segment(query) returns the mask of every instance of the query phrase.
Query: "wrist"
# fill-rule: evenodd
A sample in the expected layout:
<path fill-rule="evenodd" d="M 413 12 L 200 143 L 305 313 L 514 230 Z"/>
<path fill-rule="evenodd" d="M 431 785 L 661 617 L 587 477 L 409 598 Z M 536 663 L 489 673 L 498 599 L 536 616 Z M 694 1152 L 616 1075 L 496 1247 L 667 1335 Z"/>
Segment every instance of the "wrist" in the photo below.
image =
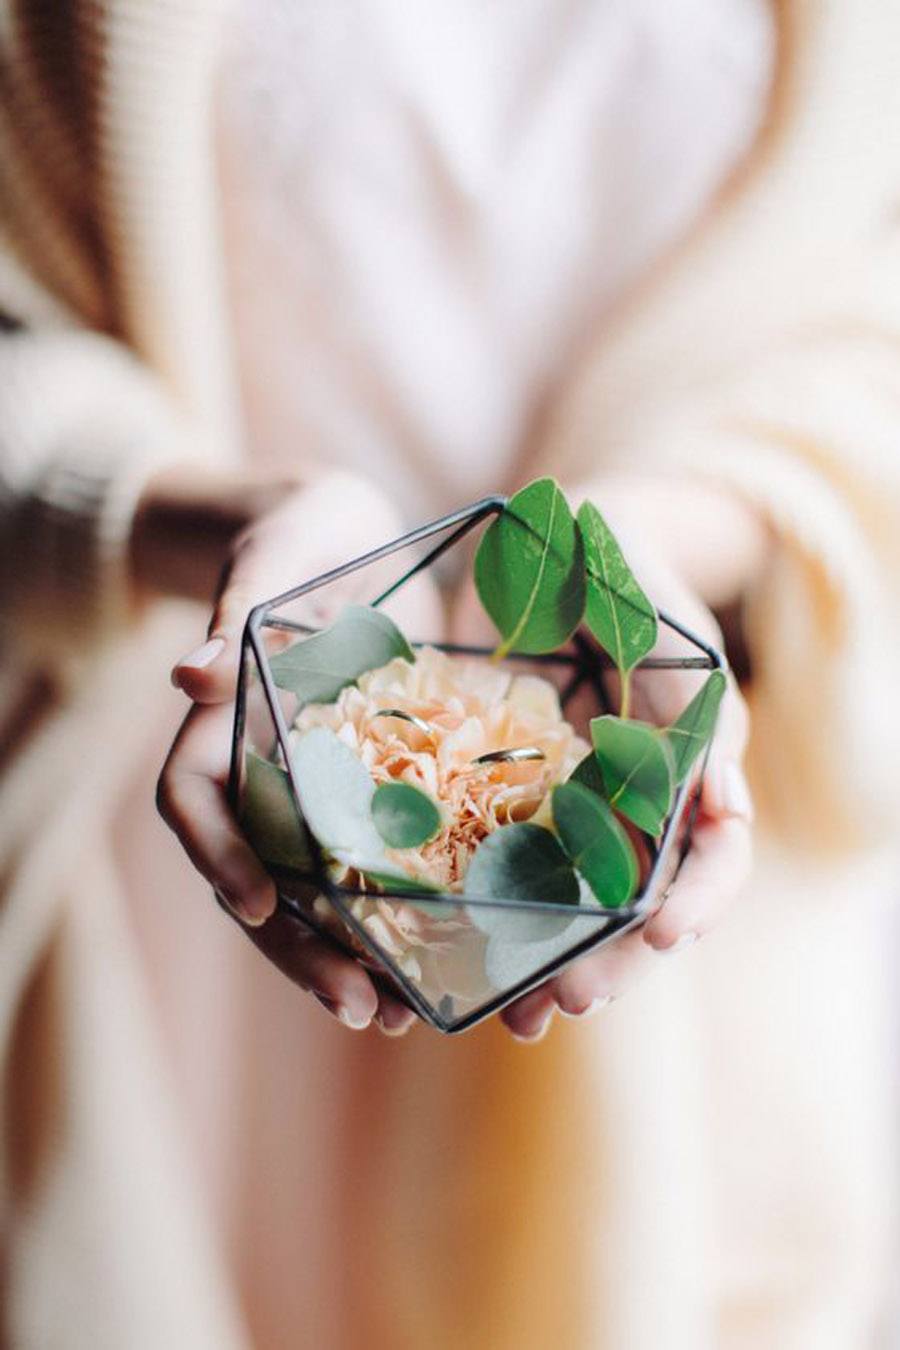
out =
<path fill-rule="evenodd" d="M 211 602 L 216 594 L 222 570 L 229 560 L 235 538 L 254 521 L 280 503 L 286 494 L 301 486 L 299 477 L 282 476 L 276 479 L 245 471 L 219 472 L 188 465 L 178 465 L 157 474 L 146 483 L 133 518 L 129 549 L 132 579 L 138 592 Z"/>

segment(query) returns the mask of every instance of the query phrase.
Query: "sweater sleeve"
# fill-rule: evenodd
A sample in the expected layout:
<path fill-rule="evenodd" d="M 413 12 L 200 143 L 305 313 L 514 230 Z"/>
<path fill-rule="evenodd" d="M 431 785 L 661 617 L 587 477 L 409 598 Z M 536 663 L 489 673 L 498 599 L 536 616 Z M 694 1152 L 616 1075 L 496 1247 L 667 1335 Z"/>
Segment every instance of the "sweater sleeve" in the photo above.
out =
<path fill-rule="evenodd" d="M 0 625 L 6 641 L 34 653 L 58 655 L 87 650 L 135 617 L 138 607 L 129 580 L 128 549 L 132 518 L 143 487 L 152 474 L 188 452 L 186 429 L 157 379 L 121 344 L 90 331 L 60 327 L 40 330 L 14 329 L 0 333 Z"/>
<path fill-rule="evenodd" d="M 747 377 L 721 389 L 702 417 L 673 418 L 648 441 L 646 459 L 663 470 L 713 479 L 741 495 L 770 524 L 773 540 L 769 564 L 745 595 L 745 629 L 754 674 L 750 694 L 753 725 L 750 766 L 755 788 L 780 836 L 820 852 L 873 844 L 892 835 L 900 806 L 900 709 L 895 694 L 900 648 L 900 362 L 893 342 L 857 331 L 775 352 Z"/>

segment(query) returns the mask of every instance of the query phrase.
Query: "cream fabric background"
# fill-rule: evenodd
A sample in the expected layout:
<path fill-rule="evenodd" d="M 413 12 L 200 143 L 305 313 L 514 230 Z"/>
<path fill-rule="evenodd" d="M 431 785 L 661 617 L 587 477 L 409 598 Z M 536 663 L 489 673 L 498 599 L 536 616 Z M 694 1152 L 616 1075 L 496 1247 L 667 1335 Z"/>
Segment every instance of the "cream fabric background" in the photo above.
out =
<path fill-rule="evenodd" d="M 3 1195 L 9 1340 L 21 1346 L 238 1345 L 247 1341 L 233 1298 L 236 1278 L 249 1293 L 258 1345 L 277 1344 L 282 1319 L 298 1318 L 308 1344 L 476 1346 L 783 1347 L 850 1350 L 875 1344 L 887 1310 L 896 1213 L 880 905 L 893 880 L 891 774 L 899 718 L 890 698 L 897 637 L 896 335 L 900 311 L 894 146 L 900 19 L 892 7 L 807 0 L 786 6 L 778 97 L 751 163 L 699 228 L 607 326 L 534 454 L 568 476 L 623 461 L 726 476 L 768 510 L 782 540 L 776 565 L 753 602 L 756 719 L 751 759 L 768 838 L 751 893 L 721 931 L 588 1028 L 565 1028 L 532 1052 L 509 1044 L 494 1027 L 459 1043 L 352 1041 L 250 956 L 173 859 L 170 920 L 209 981 L 173 1028 L 197 1047 L 192 1118 L 160 1059 L 160 1021 L 121 911 L 108 825 L 148 731 L 134 712 L 158 698 L 159 675 L 198 623 L 172 609 L 135 628 L 121 579 L 132 480 L 181 449 L 228 458 L 234 426 L 212 163 L 212 96 L 222 7 L 211 1 L 164 7 L 119 3 L 5 9 L 0 141 L 3 309 L 29 326 L 0 336 L 0 500 L 6 546 L 2 586 L 11 703 L 35 668 L 53 669 L 58 707 L 28 739 L 0 789 L 0 840 L 5 888 L 0 922 L 5 1141 Z M 271 1143 L 284 1138 L 286 1099 L 309 1108 L 290 1170 L 266 1165 Z M 267 1243 L 269 1207 L 279 1201 L 295 1246 Z M 69 599 L 48 644 L 44 608 L 58 586 Z M 301 1195 L 311 1156 L 333 1185 Z M 110 444 L 98 435 L 114 402 L 121 431 Z M 147 849 L 163 839 L 144 793 Z M 235 1156 L 242 1167 L 238 1188 L 225 1186 Z M 323 1118 L 356 1126 L 326 1136 Z M 231 1151 L 229 1129 L 255 1146 Z M 810 844 L 831 848 L 816 870 Z M 66 385 L 84 393 L 76 418 Z"/>

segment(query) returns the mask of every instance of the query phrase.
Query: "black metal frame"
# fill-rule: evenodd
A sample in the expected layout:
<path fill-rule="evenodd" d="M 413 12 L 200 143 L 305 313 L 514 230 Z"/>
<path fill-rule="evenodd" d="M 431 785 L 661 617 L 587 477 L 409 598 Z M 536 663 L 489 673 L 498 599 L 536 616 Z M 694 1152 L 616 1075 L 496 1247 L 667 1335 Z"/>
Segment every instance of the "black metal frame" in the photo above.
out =
<path fill-rule="evenodd" d="M 669 868 L 674 878 L 688 849 L 698 795 L 685 783 L 680 787 L 640 895 L 628 906 L 614 911 L 593 906 L 528 902 L 528 910 L 582 916 L 603 922 L 602 929 L 485 1004 L 457 1019 L 446 1019 L 426 1001 L 408 978 L 395 968 L 385 969 L 385 957 L 344 902 L 369 893 L 336 885 L 329 877 L 316 841 L 310 838 L 317 870 L 310 877 L 384 973 L 383 979 L 421 1018 L 446 1035 L 464 1031 L 537 986 L 588 951 L 619 938 L 645 921 L 662 903 L 669 887 L 660 883 Z M 273 615 L 271 611 L 438 535 L 446 536 L 370 603 L 377 608 L 489 517 L 499 514 L 507 506 L 507 497 L 493 495 L 423 526 L 254 607 L 245 625 L 232 741 L 229 796 L 237 810 L 246 716 L 247 652 L 252 650 L 300 819 L 298 788 L 289 752 L 288 731 L 260 633 L 265 628 L 310 633 L 311 627 Z M 573 650 L 539 656 L 511 651 L 506 660 L 573 667 L 573 676 L 561 694 L 562 706 L 589 679 L 603 708 L 610 707 L 602 673 L 611 669 L 612 661 L 578 632 L 573 640 Z M 659 610 L 659 620 L 700 652 L 699 656 L 646 658 L 637 669 L 728 669 L 724 655 L 671 616 Z M 295 899 L 279 891 L 279 909 L 348 953 L 332 932 L 317 924 Z M 451 654 L 487 656 L 491 650 L 480 646 L 436 642 L 429 644 Z M 465 898 L 466 906 L 522 909 L 522 901 Z M 428 893 L 417 898 L 460 906 L 461 895 Z M 415 894 L 386 892 L 378 898 L 408 902 Z M 686 826 L 678 857 L 672 862 L 680 826 Z M 704 756 L 698 781 L 702 781 L 706 760 Z M 279 869 L 272 869 L 277 886 Z"/>

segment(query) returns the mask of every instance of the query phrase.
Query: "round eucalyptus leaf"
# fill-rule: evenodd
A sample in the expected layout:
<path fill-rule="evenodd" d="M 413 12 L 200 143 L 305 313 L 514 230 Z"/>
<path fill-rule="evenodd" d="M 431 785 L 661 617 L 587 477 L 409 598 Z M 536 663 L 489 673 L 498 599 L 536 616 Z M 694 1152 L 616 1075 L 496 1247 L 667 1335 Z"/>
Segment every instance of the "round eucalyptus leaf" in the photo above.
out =
<path fill-rule="evenodd" d="M 312 863 L 306 830 L 297 808 L 286 772 L 278 766 L 249 751 L 245 760 L 245 778 L 239 813 L 239 823 L 262 861 L 277 866 L 291 868 L 303 873 L 311 873 Z"/>
<path fill-rule="evenodd" d="M 591 720 L 591 734 L 595 752 L 600 768 L 609 805 L 652 836 L 658 836 L 671 809 L 674 789 L 674 774 L 672 752 L 664 733 L 649 724 L 607 715 Z"/>
<path fill-rule="evenodd" d="M 470 905 L 468 911 L 472 922 L 485 933 L 512 941 L 524 942 L 545 940 L 555 936 L 570 924 L 573 916 L 567 913 L 528 909 L 536 902 L 577 905 L 579 898 L 578 880 L 571 863 L 554 835 L 544 827 L 527 822 L 503 826 L 483 840 L 473 855 L 465 877 L 464 894 L 471 899 L 514 901 L 516 906 Z"/>
<path fill-rule="evenodd" d="M 382 840 L 390 847 L 401 849 L 417 847 L 432 839 L 441 829 L 441 816 L 438 807 L 428 795 L 413 785 L 403 782 L 383 783 L 375 789 L 371 804 L 372 818 Z"/>
<path fill-rule="evenodd" d="M 637 860 L 632 844 L 607 802 L 581 783 L 570 781 L 555 788 L 552 795 L 553 817 L 563 848 L 602 906 L 609 909 L 617 909 L 628 903 L 636 889 L 639 873 Z"/>

